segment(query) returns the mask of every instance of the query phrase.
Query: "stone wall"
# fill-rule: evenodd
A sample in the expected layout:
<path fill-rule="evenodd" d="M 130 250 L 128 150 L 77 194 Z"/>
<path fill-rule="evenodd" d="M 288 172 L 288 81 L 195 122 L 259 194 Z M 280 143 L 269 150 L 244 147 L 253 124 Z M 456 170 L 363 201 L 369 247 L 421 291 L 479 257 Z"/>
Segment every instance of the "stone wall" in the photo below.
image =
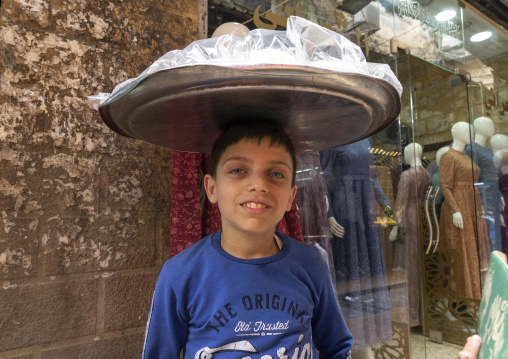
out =
<path fill-rule="evenodd" d="M 0 358 L 140 358 L 145 323 L 157 274 L 169 253 L 169 207 L 170 151 L 116 135 L 104 125 L 86 97 L 101 92 L 110 92 L 117 83 L 137 75 L 163 53 L 176 48 L 182 48 L 198 37 L 198 4 L 198 0 L 142 0 L 138 1 L 58 0 L 2 0 L 0 7 L 0 293 Z"/>

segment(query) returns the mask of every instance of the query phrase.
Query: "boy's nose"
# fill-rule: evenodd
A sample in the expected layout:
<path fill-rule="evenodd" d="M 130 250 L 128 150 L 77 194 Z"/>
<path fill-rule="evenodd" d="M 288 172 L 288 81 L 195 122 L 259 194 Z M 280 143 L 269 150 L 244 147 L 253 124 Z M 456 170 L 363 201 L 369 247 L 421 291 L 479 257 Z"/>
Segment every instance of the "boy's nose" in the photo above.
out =
<path fill-rule="evenodd" d="M 249 191 L 253 191 L 268 192 L 267 180 L 266 179 L 264 175 L 265 174 L 261 174 L 253 173 L 250 178 L 250 181 L 248 185 L 248 189 Z"/>

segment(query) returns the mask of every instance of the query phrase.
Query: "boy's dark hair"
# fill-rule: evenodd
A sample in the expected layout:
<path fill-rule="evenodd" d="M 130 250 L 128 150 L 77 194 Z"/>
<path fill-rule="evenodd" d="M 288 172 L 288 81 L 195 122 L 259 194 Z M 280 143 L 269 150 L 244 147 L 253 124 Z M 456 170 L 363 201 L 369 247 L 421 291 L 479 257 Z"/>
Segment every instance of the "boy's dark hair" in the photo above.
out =
<path fill-rule="evenodd" d="M 211 153 L 210 166 L 210 173 L 215 179 L 217 171 L 218 163 L 222 155 L 228 147 L 239 142 L 243 139 L 257 140 L 260 142 L 267 137 L 270 141 L 271 146 L 276 145 L 282 146 L 289 154 L 291 158 L 293 168 L 292 175 L 292 187 L 295 183 L 296 167 L 296 159 L 294 147 L 291 140 L 282 127 L 274 122 L 259 120 L 246 120 L 235 122 L 226 128 L 215 142 Z"/>

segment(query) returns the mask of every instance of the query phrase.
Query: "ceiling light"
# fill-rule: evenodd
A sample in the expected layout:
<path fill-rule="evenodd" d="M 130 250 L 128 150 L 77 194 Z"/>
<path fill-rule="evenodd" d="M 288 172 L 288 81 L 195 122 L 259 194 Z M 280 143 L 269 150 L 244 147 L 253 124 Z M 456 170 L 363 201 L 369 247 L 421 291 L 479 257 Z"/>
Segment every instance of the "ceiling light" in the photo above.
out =
<path fill-rule="evenodd" d="M 437 14 L 435 17 L 436 20 L 441 22 L 442 21 L 446 21 L 451 19 L 455 17 L 456 15 L 456 11 L 452 9 L 447 9 L 449 10 L 444 10 Z"/>
<path fill-rule="evenodd" d="M 478 42 L 483 41 L 491 37 L 492 36 L 492 32 L 490 31 L 484 31 L 475 34 L 472 36 L 471 36 L 470 40 L 473 42 Z"/>

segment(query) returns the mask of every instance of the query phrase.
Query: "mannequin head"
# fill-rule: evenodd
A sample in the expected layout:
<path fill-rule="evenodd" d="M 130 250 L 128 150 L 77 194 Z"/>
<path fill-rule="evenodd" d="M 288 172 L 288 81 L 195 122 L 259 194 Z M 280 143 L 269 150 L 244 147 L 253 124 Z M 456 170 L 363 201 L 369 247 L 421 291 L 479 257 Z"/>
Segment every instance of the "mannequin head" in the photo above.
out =
<path fill-rule="evenodd" d="M 492 136 L 490 140 L 490 144 L 495 156 L 494 157 L 494 165 L 496 168 L 500 168 L 500 172 L 504 174 L 508 172 L 508 136 L 501 134 L 497 134 Z"/>
<path fill-rule="evenodd" d="M 445 152 L 449 150 L 450 146 L 444 146 L 437 151 L 436 156 L 436 161 L 438 166 L 439 166 L 441 157 Z"/>
<path fill-rule="evenodd" d="M 494 134 L 494 124 L 492 120 L 490 118 L 486 117 L 478 117 L 473 121 L 475 134 L 475 141 L 478 136 L 483 136 L 487 138 L 491 138 Z"/>
<path fill-rule="evenodd" d="M 249 28 L 242 24 L 234 22 L 227 22 L 229 23 L 224 23 L 222 24 L 218 27 L 217 28 L 212 35 L 212 37 L 217 37 L 228 34 L 243 38 L 250 32 Z"/>
<path fill-rule="evenodd" d="M 493 151 L 494 152 L 496 152 L 502 150 L 508 150 L 508 136 L 501 134 L 497 134 L 493 136 L 492 136 L 490 140 L 490 144 Z"/>
<path fill-rule="evenodd" d="M 405 162 L 409 164 L 413 167 L 416 166 L 421 165 L 421 158 L 423 151 L 423 149 L 421 145 L 417 143 L 410 143 L 405 147 L 404 152 L 404 156 Z"/>
<path fill-rule="evenodd" d="M 472 127 L 466 122 L 461 121 L 454 124 L 451 129 L 451 133 L 454 141 L 452 148 L 459 151 L 464 151 L 465 144 L 470 144 L 471 142 Z"/>

